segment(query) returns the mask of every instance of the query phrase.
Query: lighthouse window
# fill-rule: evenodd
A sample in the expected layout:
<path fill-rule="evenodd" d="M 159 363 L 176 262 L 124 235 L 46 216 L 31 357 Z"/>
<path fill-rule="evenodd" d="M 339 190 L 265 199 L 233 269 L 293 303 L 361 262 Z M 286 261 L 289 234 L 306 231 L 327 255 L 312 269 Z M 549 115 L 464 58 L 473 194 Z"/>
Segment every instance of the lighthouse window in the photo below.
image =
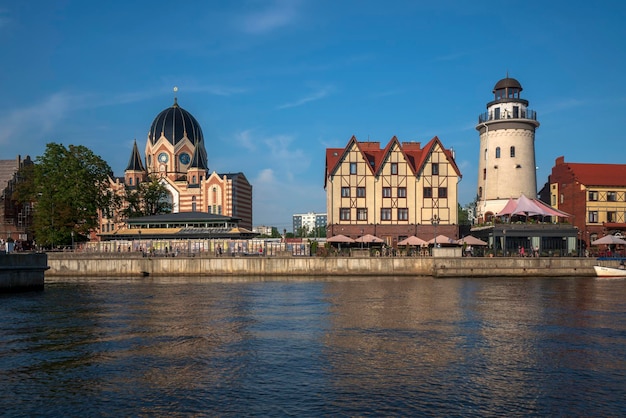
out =
<path fill-rule="evenodd" d="M 499 120 L 500 118 L 500 108 L 495 108 L 494 111 L 494 118 L 495 120 Z"/>
<path fill-rule="evenodd" d="M 510 148 L 510 156 L 511 158 L 515 157 L 515 148 L 516 147 L 512 146 Z"/>
<path fill-rule="evenodd" d="M 501 148 L 499 147 L 497 147 L 495 151 L 495 158 L 500 158 L 501 154 Z"/>
<path fill-rule="evenodd" d="M 513 118 L 519 118 L 519 106 L 513 106 Z"/>

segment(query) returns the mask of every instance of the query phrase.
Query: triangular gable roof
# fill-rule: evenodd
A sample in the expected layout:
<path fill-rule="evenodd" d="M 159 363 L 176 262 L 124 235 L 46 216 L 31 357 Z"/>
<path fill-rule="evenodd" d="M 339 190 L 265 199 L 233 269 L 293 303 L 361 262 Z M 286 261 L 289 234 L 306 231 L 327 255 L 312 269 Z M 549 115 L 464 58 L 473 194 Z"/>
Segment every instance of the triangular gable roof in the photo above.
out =
<path fill-rule="evenodd" d="M 379 142 L 359 142 L 355 136 L 352 136 L 345 148 L 328 148 L 326 151 L 326 174 L 324 182 L 324 188 L 326 188 L 328 177 L 335 172 L 347 153 L 353 145 L 358 148 L 372 173 L 378 175 L 394 144 L 398 145 L 413 173 L 416 174 L 422 169 L 437 143 L 445 155 L 448 162 L 453 168 L 458 177 L 463 177 L 454 159 L 452 151 L 445 148 L 437 136 L 433 137 L 424 148 L 420 148 L 420 143 L 407 143 L 401 144 L 397 137 L 393 136 L 385 148 L 381 150 Z"/>
<path fill-rule="evenodd" d="M 575 178 L 582 184 L 589 186 L 623 186 L 626 175 L 626 164 L 603 164 L 581 163 L 564 163 L 572 172 Z"/>
<path fill-rule="evenodd" d="M 394 145 L 397 145 L 400 151 L 405 159 L 413 174 L 416 174 L 414 163 L 414 159 L 410 158 L 405 151 L 403 146 L 395 135 L 394 135 L 388 143 L 384 150 L 381 152 L 381 156 L 380 160 L 376 169 L 376 175 L 380 174 L 384 165 L 384 163 L 388 158 Z"/>
<path fill-rule="evenodd" d="M 344 148 L 330 148 L 326 150 L 326 173 L 324 183 L 324 188 L 326 188 L 328 177 L 335 172 L 347 153 L 348 153 L 352 146 L 356 146 L 367 164 L 373 175 L 377 162 L 377 158 L 380 151 L 380 142 L 359 142 L 355 136 L 353 135 Z"/>
<path fill-rule="evenodd" d="M 453 168 L 458 177 L 462 178 L 462 175 L 453 157 L 452 151 L 449 150 L 444 147 L 439 138 L 435 136 L 428 142 L 420 152 L 414 154 L 415 158 L 415 163 L 414 172 L 417 173 L 421 171 L 424 167 L 428 158 L 432 153 L 435 147 L 435 145 L 439 145 L 445 155 L 448 162 Z"/>

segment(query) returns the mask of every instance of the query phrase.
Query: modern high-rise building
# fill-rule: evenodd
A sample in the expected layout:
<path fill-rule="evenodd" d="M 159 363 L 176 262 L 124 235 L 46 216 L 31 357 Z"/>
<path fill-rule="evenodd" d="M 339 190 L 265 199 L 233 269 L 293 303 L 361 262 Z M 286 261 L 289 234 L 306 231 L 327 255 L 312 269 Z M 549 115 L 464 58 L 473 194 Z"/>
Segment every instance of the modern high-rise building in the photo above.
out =
<path fill-rule="evenodd" d="M 510 198 L 518 198 L 522 195 L 532 199 L 537 198 L 536 166 L 534 145 L 536 128 L 540 125 L 535 111 L 529 109 L 527 100 L 521 98 L 522 86 L 517 80 L 508 76 L 497 82 L 493 90 L 494 99 L 487 104 L 487 112 L 480 115 L 476 128 L 480 135 L 477 193 L 476 218 L 479 223 L 489 221 L 494 215 L 502 210 Z"/>
<path fill-rule="evenodd" d="M 293 224 L 293 233 L 296 234 L 303 229 L 307 230 L 307 234 L 313 231 L 321 231 L 326 228 L 327 220 L 327 213 L 319 213 L 309 212 L 305 214 L 295 214 L 292 216 Z"/>

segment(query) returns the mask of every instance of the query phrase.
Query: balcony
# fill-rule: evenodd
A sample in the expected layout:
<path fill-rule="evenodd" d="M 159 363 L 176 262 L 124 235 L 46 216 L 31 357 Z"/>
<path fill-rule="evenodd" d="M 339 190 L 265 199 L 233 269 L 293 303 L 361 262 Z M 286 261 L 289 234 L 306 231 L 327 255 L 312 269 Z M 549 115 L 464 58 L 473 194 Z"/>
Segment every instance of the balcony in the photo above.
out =
<path fill-rule="evenodd" d="M 500 113 L 499 115 L 495 115 L 494 112 L 486 112 L 479 115 L 478 124 L 482 123 L 499 120 L 532 120 L 537 121 L 537 116 L 536 111 L 528 109 L 519 112 L 519 117 L 514 117 L 514 115 L 509 112 L 505 113 Z"/>

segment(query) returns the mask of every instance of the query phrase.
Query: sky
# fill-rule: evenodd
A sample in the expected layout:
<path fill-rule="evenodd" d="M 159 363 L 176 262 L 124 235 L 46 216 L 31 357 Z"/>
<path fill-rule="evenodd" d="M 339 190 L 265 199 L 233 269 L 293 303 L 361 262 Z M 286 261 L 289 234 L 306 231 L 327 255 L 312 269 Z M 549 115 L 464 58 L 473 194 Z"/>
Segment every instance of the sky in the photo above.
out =
<path fill-rule="evenodd" d="M 0 159 L 42 155 L 48 142 L 85 146 L 104 159 L 118 177 L 124 174 L 135 139 L 142 154 L 150 125 L 159 112 L 173 105 L 174 98 L 199 121 L 204 134 L 210 172 L 243 172 L 253 186 L 253 223 L 291 230 L 293 213 L 326 212 L 324 177 L 326 148 L 343 148 L 354 134 L 359 141 L 380 141 L 383 148 L 394 135 L 401 141 L 427 142 L 437 135 L 445 147 L 453 149 L 462 175 L 457 198 L 463 206 L 475 200 L 478 160 L 477 116 L 485 111 L 497 81 L 509 75 L 522 83 L 522 95 L 541 123 L 535 138 L 538 189 L 545 184 L 557 157 L 564 156 L 566 162 L 625 163 L 626 92 L 620 86 L 626 79 L 626 2 L 619 0 L 593 2 L 528 0 L 520 2 L 430 0 L 348 0 L 100 1 L 0 1 Z"/>

